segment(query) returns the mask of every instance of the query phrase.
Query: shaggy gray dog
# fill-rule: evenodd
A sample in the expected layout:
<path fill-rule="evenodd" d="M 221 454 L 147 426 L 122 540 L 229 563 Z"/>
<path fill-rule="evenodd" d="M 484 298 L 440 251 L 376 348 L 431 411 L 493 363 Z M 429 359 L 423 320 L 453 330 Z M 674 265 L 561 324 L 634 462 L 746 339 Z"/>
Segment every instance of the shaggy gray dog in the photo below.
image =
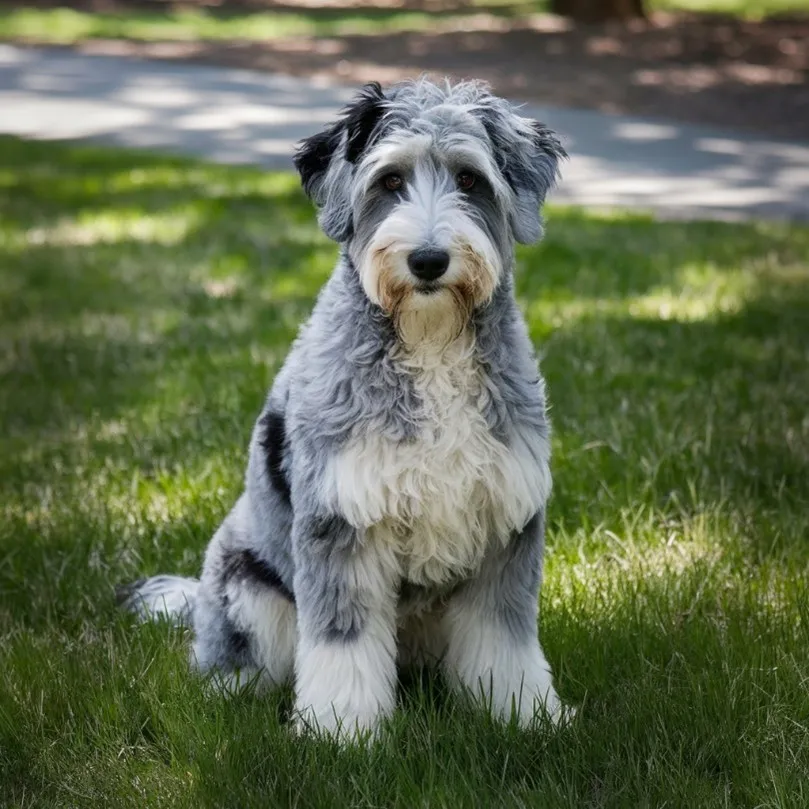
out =
<path fill-rule="evenodd" d="M 369 84 L 331 127 L 301 143 L 295 159 L 305 190 L 318 206 L 320 227 L 341 246 L 339 260 L 273 385 L 252 436 L 244 492 L 211 541 L 200 581 L 161 575 L 129 587 L 127 605 L 143 617 L 159 614 L 190 620 L 194 631 L 192 665 L 232 687 L 250 679 L 272 687 L 295 678 L 296 724 L 347 738 L 371 731 L 394 709 L 397 665 L 436 663 L 452 686 L 482 701 L 501 717 L 527 723 L 539 713 L 557 721 L 563 713 L 537 634 L 537 599 L 541 580 L 545 505 L 551 489 L 549 431 L 543 382 L 513 291 L 514 244 L 534 242 L 541 236 L 540 206 L 555 179 L 563 148 L 547 127 L 523 117 L 477 82 L 437 85 L 423 79 L 387 89 Z"/>

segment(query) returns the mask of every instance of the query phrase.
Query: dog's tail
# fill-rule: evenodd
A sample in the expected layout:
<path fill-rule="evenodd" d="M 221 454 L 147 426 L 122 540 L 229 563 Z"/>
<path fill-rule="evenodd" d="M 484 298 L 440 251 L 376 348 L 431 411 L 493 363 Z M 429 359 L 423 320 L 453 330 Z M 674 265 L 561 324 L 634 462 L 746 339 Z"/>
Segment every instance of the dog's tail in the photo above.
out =
<path fill-rule="evenodd" d="M 199 586 L 199 580 L 171 575 L 159 575 L 146 579 L 142 579 L 131 584 L 118 587 L 116 591 L 117 600 L 122 607 L 136 615 L 142 622 L 163 618 L 174 624 L 189 624 Z"/>

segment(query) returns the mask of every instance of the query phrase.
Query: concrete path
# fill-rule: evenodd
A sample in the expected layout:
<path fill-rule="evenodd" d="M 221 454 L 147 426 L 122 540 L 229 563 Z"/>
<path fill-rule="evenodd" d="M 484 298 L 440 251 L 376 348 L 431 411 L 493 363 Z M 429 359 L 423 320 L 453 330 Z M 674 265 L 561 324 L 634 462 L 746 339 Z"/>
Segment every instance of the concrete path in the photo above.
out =
<path fill-rule="evenodd" d="M 326 124 L 353 93 L 352 89 L 258 72 L 114 57 L 88 56 L 61 50 L 25 49 L 0 44 L 0 131 L 40 139 L 83 138 L 137 147 L 195 154 L 220 162 L 257 164 L 269 167 L 290 167 L 294 142 Z M 809 145 L 784 143 L 705 128 L 527 104 L 525 114 L 540 118 L 560 133 L 571 156 L 554 200 L 591 206 L 651 209 L 664 216 L 732 219 L 759 216 L 809 220 Z"/>

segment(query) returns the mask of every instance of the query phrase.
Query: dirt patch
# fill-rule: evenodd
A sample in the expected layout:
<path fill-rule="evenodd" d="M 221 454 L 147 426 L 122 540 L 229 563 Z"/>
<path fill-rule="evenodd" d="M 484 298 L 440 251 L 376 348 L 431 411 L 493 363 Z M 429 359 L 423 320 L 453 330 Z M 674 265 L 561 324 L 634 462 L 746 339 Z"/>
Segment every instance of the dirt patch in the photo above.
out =
<path fill-rule="evenodd" d="M 340 83 L 386 82 L 424 72 L 487 79 L 498 92 L 526 100 L 739 128 L 789 139 L 809 141 L 809 17 L 800 16 L 751 21 L 722 16 L 689 14 L 655 14 L 649 20 L 597 26 L 574 26 L 552 14 L 506 17 L 472 15 L 462 23 L 437 18 L 433 31 L 317 38 L 298 37 L 262 42 L 147 43 L 94 40 L 80 45 L 86 51 L 191 60 L 316 77 Z"/>

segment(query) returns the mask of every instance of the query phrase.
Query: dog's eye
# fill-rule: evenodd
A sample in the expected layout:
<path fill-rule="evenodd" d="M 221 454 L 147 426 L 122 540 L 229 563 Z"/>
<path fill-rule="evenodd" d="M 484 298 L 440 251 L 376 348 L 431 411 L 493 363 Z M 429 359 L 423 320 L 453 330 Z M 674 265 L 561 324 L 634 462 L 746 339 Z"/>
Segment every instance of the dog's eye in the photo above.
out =
<path fill-rule="evenodd" d="M 460 172 L 456 178 L 457 185 L 460 190 L 467 191 L 473 188 L 477 180 L 477 176 L 471 172 Z"/>
<path fill-rule="evenodd" d="M 389 191 L 398 191 L 403 187 L 404 181 L 401 175 L 393 173 L 384 176 L 382 179 L 383 186 Z"/>

